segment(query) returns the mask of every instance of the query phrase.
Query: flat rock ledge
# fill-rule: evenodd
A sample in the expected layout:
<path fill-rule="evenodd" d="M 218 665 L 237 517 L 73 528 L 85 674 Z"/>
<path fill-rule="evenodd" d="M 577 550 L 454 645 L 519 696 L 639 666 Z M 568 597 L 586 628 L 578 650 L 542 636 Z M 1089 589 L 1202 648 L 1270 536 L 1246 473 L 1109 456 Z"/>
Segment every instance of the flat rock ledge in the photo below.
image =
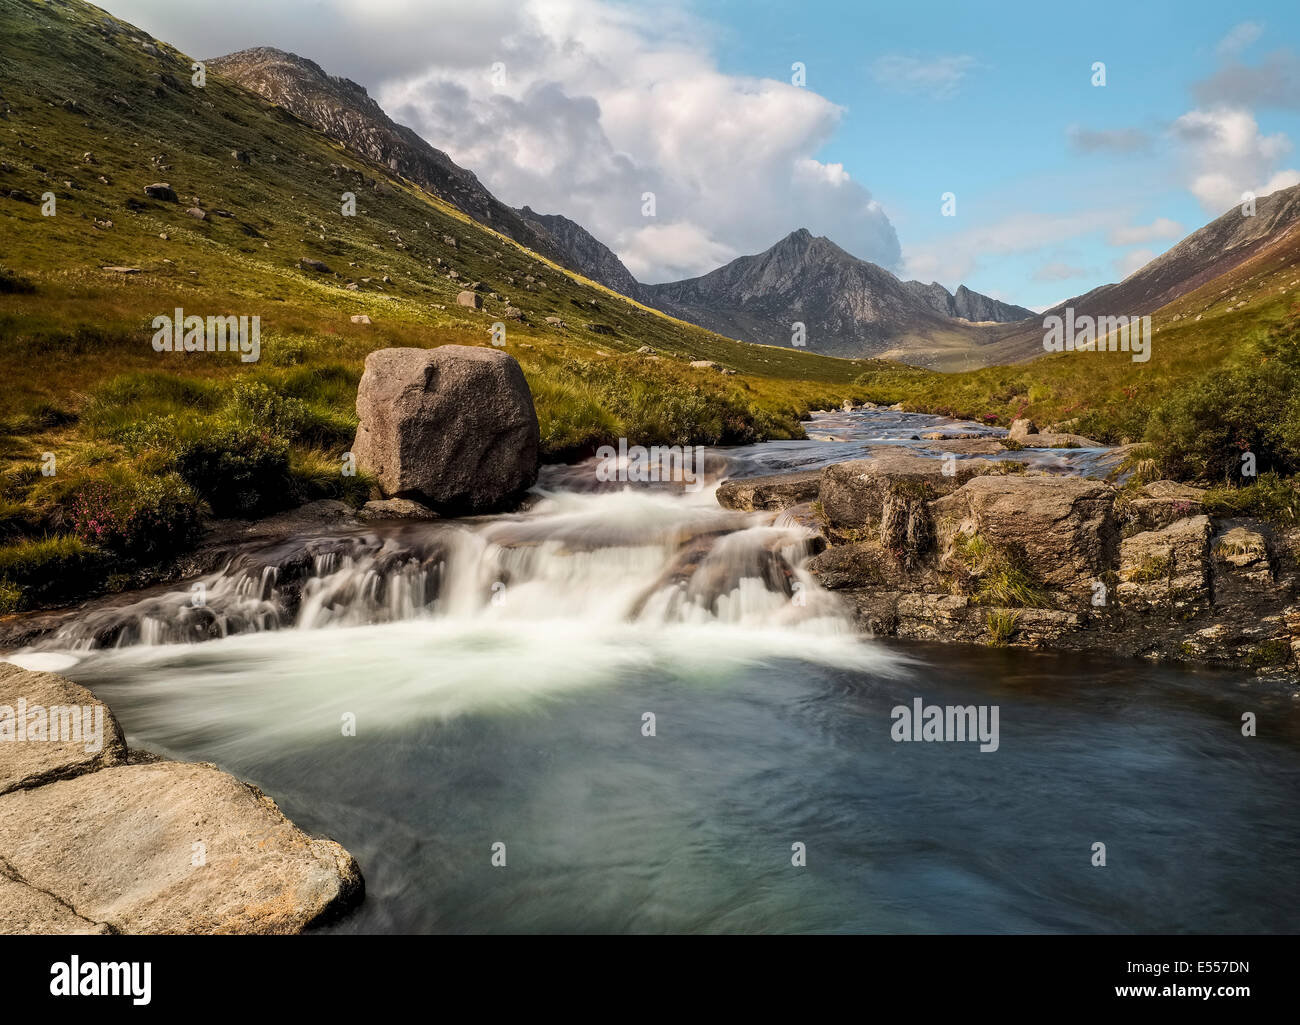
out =
<path fill-rule="evenodd" d="M 0 662 L 0 934 L 294 934 L 339 915 L 361 900 L 365 887 L 355 859 L 335 841 L 309 836 L 288 820 L 264 793 L 209 764 L 132 758 L 115 717 L 88 690 L 54 674 L 32 672 Z"/>
<path fill-rule="evenodd" d="M 723 506 L 789 517 L 804 509 L 801 521 L 814 533 L 808 570 L 836 595 L 865 633 L 931 641 L 1023 646 L 1231 666 L 1300 682 L 1300 529 L 1285 529 L 1259 519 L 1207 516 L 1201 490 L 1167 480 L 1121 489 L 1099 480 L 1053 475 L 973 456 L 948 463 L 883 449 L 867 458 L 827 466 L 815 477 L 808 472 L 724 483 L 717 497 Z"/>

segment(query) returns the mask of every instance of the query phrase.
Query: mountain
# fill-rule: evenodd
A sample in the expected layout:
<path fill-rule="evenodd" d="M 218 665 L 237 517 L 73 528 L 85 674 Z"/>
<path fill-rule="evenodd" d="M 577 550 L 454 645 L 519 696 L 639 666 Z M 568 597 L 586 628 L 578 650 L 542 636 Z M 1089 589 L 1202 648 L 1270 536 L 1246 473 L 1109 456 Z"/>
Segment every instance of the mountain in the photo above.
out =
<path fill-rule="evenodd" d="M 1195 232 L 1118 283 L 1107 284 L 1058 304 L 1027 324 L 993 335 L 980 355 L 982 363 L 1019 361 L 1042 356 L 1042 318 L 1073 308 L 1076 316 L 1139 316 L 1153 314 L 1221 279 L 1243 280 L 1234 272 L 1255 265 L 1268 266 L 1271 257 L 1300 248 L 1300 184 L 1278 191 L 1256 200 L 1255 215 L 1245 216 L 1237 206 Z"/>
<path fill-rule="evenodd" d="M 926 285 L 918 281 L 906 281 L 903 285 L 935 312 L 941 315 L 976 323 L 1012 323 L 1036 316 L 1033 311 L 1021 306 L 1005 303 L 973 291 L 962 285 L 953 294 L 936 281 Z"/>
<path fill-rule="evenodd" d="M 623 295 L 633 298 L 641 298 L 642 287 L 614 253 L 579 224 L 562 215 L 556 214 L 546 215 L 538 214 L 525 205 L 517 211 L 527 221 L 538 226 L 564 255 L 565 265 Z"/>
<path fill-rule="evenodd" d="M 461 167 L 411 129 L 393 122 L 363 86 L 345 78 L 331 76 L 310 59 L 270 47 L 257 47 L 208 60 L 207 67 L 286 110 L 354 152 L 387 167 L 393 173 L 422 186 L 471 217 L 539 253 L 623 294 L 635 295 L 636 282 L 614 254 L 573 221 L 558 215 L 537 215 L 526 207 L 519 211 L 498 200 L 469 170 Z"/>
<path fill-rule="evenodd" d="M 643 300 L 678 317 L 738 339 L 775 345 L 791 346 L 794 322 L 805 324 L 806 345 L 811 351 L 843 356 L 885 356 L 920 363 L 931 362 L 941 351 L 962 350 L 974 344 L 979 330 L 971 321 L 1016 319 L 1033 314 L 961 288 L 955 297 L 937 284 L 904 283 L 887 270 L 849 254 L 825 237 L 815 237 L 806 229 L 797 230 L 761 254 L 740 257 L 701 277 L 670 283 L 643 286 Z"/>

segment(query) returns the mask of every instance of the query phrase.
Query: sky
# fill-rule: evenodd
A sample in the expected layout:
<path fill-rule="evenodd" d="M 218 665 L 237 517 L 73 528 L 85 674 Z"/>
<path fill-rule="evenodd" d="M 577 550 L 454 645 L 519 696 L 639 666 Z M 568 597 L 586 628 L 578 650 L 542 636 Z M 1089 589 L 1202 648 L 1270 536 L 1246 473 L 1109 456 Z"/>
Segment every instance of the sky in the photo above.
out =
<path fill-rule="evenodd" d="M 1293 0 L 1250 0 L 1242 7 L 1211 2 L 1047 4 L 1036 2 L 805 0 L 322 0 L 102 0 L 105 9 L 200 59 L 263 44 L 293 51 L 365 86 L 389 114 L 475 173 L 503 202 L 572 217 L 613 249 L 642 282 L 668 281 L 704 273 L 742 254 L 759 252 L 801 226 L 904 277 L 960 285 L 1038 310 L 1125 276 L 1252 193 L 1260 195 L 1300 182 L 1300 4 Z"/>

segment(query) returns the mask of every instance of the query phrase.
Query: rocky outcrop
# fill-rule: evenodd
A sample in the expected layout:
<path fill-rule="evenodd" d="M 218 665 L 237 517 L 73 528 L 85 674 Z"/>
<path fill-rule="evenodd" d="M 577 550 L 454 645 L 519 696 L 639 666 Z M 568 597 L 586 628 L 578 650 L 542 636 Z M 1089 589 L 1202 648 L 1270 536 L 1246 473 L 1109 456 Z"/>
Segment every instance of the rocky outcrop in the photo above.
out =
<path fill-rule="evenodd" d="M 1014 553 L 1034 570 L 1039 579 L 1051 587 L 1070 589 L 1098 578 L 1112 565 L 1119 533 L 1113 515 L 1114 489 L 1103 483 L 1076 478 L 1039 475 L 975 477 L 958 490 L 931 505 L 932 515 L 945 524 L 945 533 L 979 537 L 1000 551 Z"/>
<path fill-rule="evenodd" d="M 1283 536 L 1259 520 L 1216 520 L 1204 513 L 1200 491 L 1167 481 L 1122 491 L 1098 480 L 1009 471 L 1007 464 L 978 459 L 935 460 L 896 450 L 826 467 L 819 478 L 810 572 L 849 607 L 862 629 L 876 634 L 937 641 L 1006 644 L 1230 664 L 1296 676 L 1300 639 L 1300 529 Z M 805 497 L 811 492 L 807 473 L 800 473 L 783 485 L 779 477 L 756 481 L 748 498 L 739 485 L 720 502 L 742 508 L 781 508 L 782 496 Z"/>
<path fill-rule="evenodd" d="M 87 690 L 53 673 L 33 673 L 7 662 L 0 662 L 0 795 L 125 763 L 128 754 L 122 732 L 110 710 Z"/>
<path fill-rule="evenodd" d="M 113 715 L 85 689 L 61 677 L 0 662 L 0 776 L 7 788 L 0 796 L 0 933 L 295 933 L 344 911 L 362 897 L 363 882 L 355 859 L 335 841 L 310 837 L 289 821 L 265 794 L 210 765 L 130 757 Z M 82 713 L 79 739 L 72 739 L 72 709 Z M 89 740 L 83 724 L 87 718 L 103 723 Z"/>
<path fill-rule="evenodd" d="M 518 362 L 497 349 L 450 345 L 432 349 L 401 348 L 377 350 L 368 354 L 355 405 L 360 421 L 353 449 L 358 467 L 373 474 L 384 497 L 410 499 L 442 515 L 486 512 L 510 507 L 535 483 L 539 462 L 539 428 L 531 394 Z"/>
<path fill-rule="evenodd" d="M 724 508 L 746 511 L 769 510 L 783 510 L 811 501 L 817 497 L 820 487 L 821 470 L 813 470 L 793 473 L 729 480 L 720 485 L 717 494 L 717 500 Z"/>
<path fill-rule="evenodd" d="M 525 206 L 517 211 L 526 221 L 537 226 L 548 236 L 563 255 L 563 263 L 586 277 L 631 298 L 640 298 L 642 287 L 614 253 L 579 224 L 560 214 L 542 215 Z"/>

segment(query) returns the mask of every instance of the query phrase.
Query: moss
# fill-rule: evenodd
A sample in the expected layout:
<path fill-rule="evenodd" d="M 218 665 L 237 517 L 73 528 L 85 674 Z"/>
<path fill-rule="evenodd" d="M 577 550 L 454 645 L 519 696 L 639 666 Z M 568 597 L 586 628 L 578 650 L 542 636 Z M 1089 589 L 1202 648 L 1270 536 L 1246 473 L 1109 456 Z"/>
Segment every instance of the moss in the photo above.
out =
<path fill-rule="evenodd" d="M 1140 565 L 1129 577 L 1130 581 L 1136 583 L 1148 583 L 1163 579 L 1168 579 L 1171 575 L 1173 567 L 1173 561 L 1169 556 L 1146 556 Z"/>
<path fill-rule="evenodd" d="M 1289 640 L 1285 638 L 1273 638 L 1258 645 L 1249 653 L 1246 660 L 1248 665 L 1255 668 L 1282 666 L 1291 660 L 1291 646 Z"/>

